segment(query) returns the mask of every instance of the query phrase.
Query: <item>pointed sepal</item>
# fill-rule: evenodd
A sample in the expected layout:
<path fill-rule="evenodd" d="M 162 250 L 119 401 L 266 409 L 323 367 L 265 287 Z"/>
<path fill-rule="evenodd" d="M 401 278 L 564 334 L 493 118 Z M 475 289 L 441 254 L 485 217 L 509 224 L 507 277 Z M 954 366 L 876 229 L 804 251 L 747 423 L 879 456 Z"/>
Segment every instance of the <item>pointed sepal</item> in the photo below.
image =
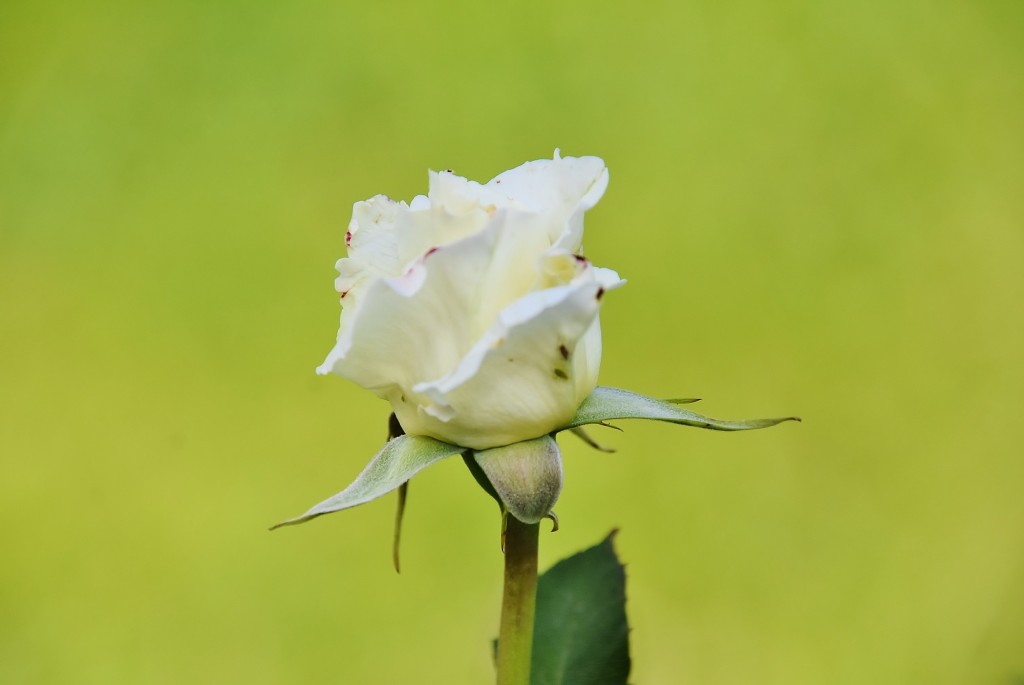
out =
<path fill-rule="evenodd" d="M 563 472 L 560 451 L 554 439 L 548 435 L 506 446 L 473 452 L 473 458 L 498 497 L 505 510 L 517 519 L 525 523 L 537 523 L 550 513 L 562 490 Z"/>
<path fill-rule="evenodd" d="M 400 559 L 400 548 L 401 534 L 409 485 L 409 481 L 408 480 L 397 488 L 397 502 L 395 519 L 392 542 L 392 562 L 396 573 L 400 573 L 401 568 Z"/>
<path fill-rule="evenodd" d="M 605 447 L 597 442 L 586 433 L 582 427 L 569 428 L 569 431 L 575 435 L 587 445 L 599 451 L 610 454 L 615 452 L 614 449 Z"/>
<path fill-rule="evenodd" d="M 800 421 L 799 417 L 790 417 L 734 421 L 711 418 L 683 408 L 679 404 L 682 400 L 660 400 L 617 388 L 597 387 L 581 404 L 576 415 L 563 429 L 572 429 L 589 424 L 600 424 L 608 420 L 621 419 L 643 419 L 656 420 L 720 431 L 739 431 L 766 428 L 787 421 Z"/>
<path fill-rule="evenodd" d="M 421 470 L 443 459 L 463 452 L 464 448 L 423 436 L 402 435 L 389 441 L 360 474 L 346 489 L 316 505 L 300 516 L 276 524 L 271 529 L 301 523 L 323 515 L 369 502 L 399 487 Z"/>

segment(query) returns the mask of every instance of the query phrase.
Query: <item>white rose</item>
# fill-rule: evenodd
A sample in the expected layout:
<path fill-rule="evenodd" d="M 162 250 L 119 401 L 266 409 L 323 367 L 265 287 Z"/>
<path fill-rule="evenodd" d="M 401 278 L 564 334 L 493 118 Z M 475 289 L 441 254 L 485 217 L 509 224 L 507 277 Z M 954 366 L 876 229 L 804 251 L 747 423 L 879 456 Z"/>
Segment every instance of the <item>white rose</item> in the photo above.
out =
<path fill-rule="evenodd" d="M 608 173 L 601 158 L 561 158 L 556 150 L 554 159 L 528 162 L 481 185 L 449 172 L 430 172 L 429 193 L 406 204 L 381 195 L 355 205 L 346 240 L 349 257 L 339 260 L 337 286 L 343 305 L 337 343 L 317 372 L 341 375 L 387 399 L 406 432 L 478 450 L 532 439 L 566 426 L 596 384 L 602 349 L 598 316 L 603 292 L 622 284 L 615 271 L 594 267 L 581 254 L 584 212 L 594 206 L 607 188 Z"/>

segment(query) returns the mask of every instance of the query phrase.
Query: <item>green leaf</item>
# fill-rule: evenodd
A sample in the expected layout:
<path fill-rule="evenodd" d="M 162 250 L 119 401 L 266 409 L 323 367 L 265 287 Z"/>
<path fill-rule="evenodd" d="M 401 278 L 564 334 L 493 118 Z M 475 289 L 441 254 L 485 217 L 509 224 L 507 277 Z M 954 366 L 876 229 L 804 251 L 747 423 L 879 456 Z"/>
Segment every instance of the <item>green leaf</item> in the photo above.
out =
<path fill-rule="evenodd" d="M 657 420 L 720 431 L 737 431 L 766 428 L 787 421 L 800 421 L 799 417 L 791 417 L 734 421 L 721 420 L 701 415 L 678 406 L 679 400 L 660 400 L 624 390 L 606 387 L 597 387 L 582 403 L 573 419 L 564 429 L 570 429 L 589 424 L 599 424 L 608 420 L 629 418 Z"/>
<path fill-rule="evenodd" d="M 473 457 L 506 510 L 517 519 L 525 523 L 536 523 L 548 515 L 558 498 L 562 488 L 563 470 L 559 448 L 552 437 L 546 435 L 539 438 L 520 442 L 505 446 L 474 452 Z"/>
<path fill-rule="evenodd" d="M 442 459 L 462 452 L 464 448 L 422 436 L 403 435 L 389 441 L 352 483 L 346 489 L 316 505 L 300 516 L 276 524 L 271 529 L 301 523 L 325 514 L 352 507 L 368 502 L 397 488 L 423 469 Z"/>
<path fill-rule="evenodd" d="M 538 583 L 530 685 L 625 685 L 630 669 L 628 627 L 625 610 L 625 572 L 613 549 L 614 530 L 603 542 L 554 565 L 540 577 Z"/>

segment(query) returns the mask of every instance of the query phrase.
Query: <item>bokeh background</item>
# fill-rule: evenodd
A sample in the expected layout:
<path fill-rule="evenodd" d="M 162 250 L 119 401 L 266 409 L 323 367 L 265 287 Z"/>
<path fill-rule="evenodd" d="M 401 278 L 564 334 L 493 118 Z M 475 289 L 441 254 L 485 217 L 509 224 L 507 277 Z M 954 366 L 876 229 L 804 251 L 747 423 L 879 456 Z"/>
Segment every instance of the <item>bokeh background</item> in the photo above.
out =
<path fill-rule="evenodd" d="M 487 683 L 500 594 L 497 513 L 457 459 L 433 468 L 412 481 L 400 576 L 389 567 L 393 498 L 273 534 L 265 528 L 345 486 L 383 442 L 387 406 L 345 381 L 312 374 L 335 337 L 338 309 L 332 282 L 352 202 L 380 193 L 407 199 L 426 189 L 426 170 L 449 168 L 478 181 L 551 152 L 601 155 L 612 169 L 609 192 L 588 218 L 587 255 L 630 279 L 606 304 L 603 383 L 663 396 L 697 395 L 710 415 L 735 418 L 801 413 L 805 422 L 743 435 L 640 423 L 595 434 L 619 453 L 603 455 L 565 437 L 567 485 L 558 507 L 563 530 L 542 538 L 542 567 L 597 541 L 615 526 L 627 571 L 635 683 L 749 684 L 1014 683 L 1024 674 L 1024 4 L 1010 0 L 814 2 L 517 3 L 5 1 L 0 11 L 0 683 Z"/>

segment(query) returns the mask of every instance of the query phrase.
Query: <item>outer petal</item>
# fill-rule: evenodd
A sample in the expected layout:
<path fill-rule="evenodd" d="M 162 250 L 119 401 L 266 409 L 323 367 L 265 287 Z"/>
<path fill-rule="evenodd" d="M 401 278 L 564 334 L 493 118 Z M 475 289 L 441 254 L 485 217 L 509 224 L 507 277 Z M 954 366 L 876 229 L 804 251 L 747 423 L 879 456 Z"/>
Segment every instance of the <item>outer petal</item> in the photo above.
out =
<path fill-rule="evenodd" d="M 591 325 L 582 337 L 573 353 L 571 360 L 573 365 L 572 377 L 575 383 L 577 395 L 577 402 L 582 402 L 597 385 L 602 354 L 602 343 L 601 330 L 599 318 L 595 318 Z M 610 269 L 593 267 L 593 276 L 596 282 L 606 291 L 618 288 L 625 284 L 625 280 L 620 278 L 616 272 Z"/>
<path fill-rule="evenodd" d="M 318 371 L 322 374 L 334 372 L 386 397 L 396 387 L 406 391 L 425 379 L 438 379 L 450 373 L 494 322 L 503 309 L 527 292 L 536 276 L 535 257 L 544 246 L 544 227 L 525 214 L 501 211 L 483 231 L 423 256 L 401 278 L 381 278 L 368 285 L 358 308 L 344 316 L 336 345 Z"/>
<path fill-rule="evenodd" d="M 579 403 L 593 388 L 588 377 L 585 387 L 577 387 L 573 357 L 579 342 L 596 321 L 604 288 L 599 282 L 591 278 L 568 285 L 531 293 L 503 311 L 496 324 L 472 349 L 453 372 L 437 381 L 417 384 L 412 390 L 433 400 L 424 409 L 395 405 L 396 414 L 408 432 L 433 436 L 444 435 L 446 440 L 476 449 L 484 449 L 538 437 L 563 426 L 574 414 Z"/>
<path fill-rule="evenodd" d="M 561 158 L 557 150 L 554 159 L 532 161 L 497 176 L 488 183 L 486 187 L 501 191 L 511 202 L 527 211 L 544 212 L 549 216 L 550 244 L 575 252 L 580 249 L 583 229 L 581 214 L 595 205 L 602 196 L 608 184 L 608 172 L 602 159 L 595 157 Z"/>
<path fill-rule="evenodd" d="M 577 400 L 581 402 L 597 385 L 602 353 L 602 342 L 600 322 L 599 318 L 595 318 L 593 322 L 581 338 L 572 356 L 573 371 L 572 376 L 575 386 Z"/>
<path fill-rule="evenodd" d="M 406 204 L 391 199 L 384 195 L 379 195 L 369 200 L 355 203 L 353 207 L 353 213 L 346 236 L 346 244 L 350 260 L 374 275 L 394 276 L 401 273 L 401 264 L 398 258 L 398 237 L 394 227 L 400 216 L 408 211 Z"/>

